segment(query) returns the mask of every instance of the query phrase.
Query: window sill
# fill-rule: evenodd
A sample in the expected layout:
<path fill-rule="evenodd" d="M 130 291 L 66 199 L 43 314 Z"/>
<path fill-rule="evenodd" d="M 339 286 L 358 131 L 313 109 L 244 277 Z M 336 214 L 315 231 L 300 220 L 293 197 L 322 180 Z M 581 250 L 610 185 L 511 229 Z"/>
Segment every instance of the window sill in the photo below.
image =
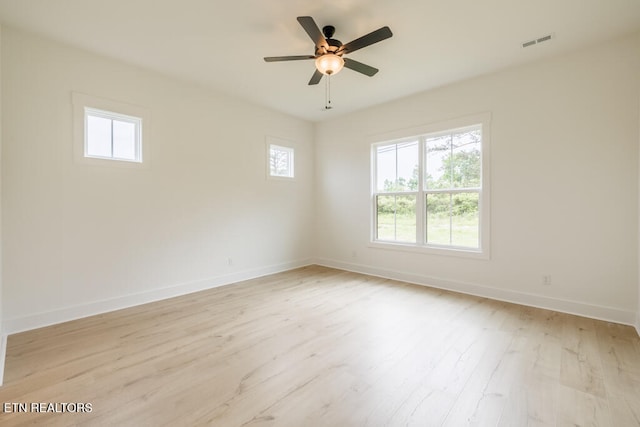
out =
<path fill-rule="evenodd" d="M 75 163 L 90 166 L 108 167 L 115 168 L 124 168 L 145 169 L 149 168 L 148 163 L 144 163 L 140 161 L 134 161 L 121 159 L 107 158 L 96 157 L 86 156 L 76 156 Z"/>
<path fill-rule="evenodd" d="M 449 256 L 472 259 L 487 260 L 491 259 L 488 251 L 458 248 L 444 248 L 423 246 L 407 243 L 384 242 L 378 241 L 373 241 L 369 243 L 368 247 L 376 249 L 407 252 L 443 256 Z"/>
<path fill-rule="evenodd" d="M 267 178 L 268 180 L 279 181 L 287 181 L 291 182 L 296 181 L 296 178 L 294 177 L 282 176 L 272 175 L 268 175 Z"/>

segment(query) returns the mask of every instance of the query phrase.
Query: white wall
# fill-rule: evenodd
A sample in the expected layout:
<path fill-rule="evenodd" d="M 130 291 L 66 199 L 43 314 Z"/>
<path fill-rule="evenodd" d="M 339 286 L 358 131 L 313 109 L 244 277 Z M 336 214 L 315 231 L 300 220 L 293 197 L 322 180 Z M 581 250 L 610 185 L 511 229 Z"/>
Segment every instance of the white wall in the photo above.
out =
<path fill-rule="evenodd" d="M 1 161 L 2 153 L 2 120 L 1 101 L 0 104 L 0 385 L 3 385 L 4 368 L 6 348 L 6 336 L 4 328 L 3 317 L 4 312 L 3 307 L 3 297 L 2 274 L 2 249 L 3 245 L 2 236 L 2 189 L 3 185 Z M 2 54 L 1 56 L 2 48 L 2 28 L 0 25 L 0 82 L 2 82 Z M 2 84 L 0 84 L 0 101 L 2 98 Z"/>
<path fill-rule="evenodd" d="M 2 168 L 4 320 L 8 333 L 294 267 L 308 263 L 313 254 L 313 124 L 217 94 L 196 86 L 5 27 L 2 31 L 2 79 L 3 143 Z M 138 169 L 88 166 L 73 161 L 72 91 L 142 106 L 150 111 L 151 121 L 145 129 L 145 143 L 151 144 L 150 168 Z M 269 135 L 290 140 L 296 148 L 296 182 L 266 180 L 265 137 Z"/>
<path fill-rule="evenodd" d="M 635 326 L 638 333 L 640 336 L 640 259 L 639 257 L 638 264 L 639 274 L 638 287 L 638 291 L 637 295 L 638 297 L 638 301 L 636 315 L 636 321 Z M 640 148 L 640 106 L 639 109 L 638 127 L 639 125 L 638 134 L 638 144 Z M 638 105 L 640 105 L 640 90 L 639 92 L 638 101 Z M 638 244 L 640 248 L 640 232 L 638 236 L 639 240 Z M 639 175 L 638 179 L 640 180 L 640 169 L 639 171 Z M 638 256 L 640 257 L 640 252 Z M 640 163 L 640 156 L 639 161 Z M 640 215 L 639 220 L 640 222 Z M 640 199 L 639 202 L 640 204 Z"/>
<path fill-rule="evenodd" d="M 511 69 L 423 93 L 336 119 L 318 126 L 316 134 L 317 178 L 317 251 L 320 263 L 513 301 L 634 324 L 637 309 L 638 263 L 638 92 L 640 85 L 640 37 L 634 35 L 564 56 Z M 384 250 L 369 247 L 370 225 L 370 136 L 482 112 L 492 113 L 491 168 L 492 181 L 491 260 L 485 261 Z M 541 278 L 547 274 L 552 276 L 552 286 L 543 286 Z"/>

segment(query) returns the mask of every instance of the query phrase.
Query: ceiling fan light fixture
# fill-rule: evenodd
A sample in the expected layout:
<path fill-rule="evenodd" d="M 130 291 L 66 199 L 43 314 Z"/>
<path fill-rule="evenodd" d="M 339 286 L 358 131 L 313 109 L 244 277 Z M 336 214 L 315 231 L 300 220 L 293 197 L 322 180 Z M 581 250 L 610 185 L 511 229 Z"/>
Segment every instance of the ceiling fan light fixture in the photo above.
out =
<path fill-rule="evenodd" d="M 316 58 L 315 62 L 317 70 L 321 73 L 325 75 L 330 75 L 337 74 L 344 66 L 344 60 L 341 56 L 331 53 L 327 53 Z"/>

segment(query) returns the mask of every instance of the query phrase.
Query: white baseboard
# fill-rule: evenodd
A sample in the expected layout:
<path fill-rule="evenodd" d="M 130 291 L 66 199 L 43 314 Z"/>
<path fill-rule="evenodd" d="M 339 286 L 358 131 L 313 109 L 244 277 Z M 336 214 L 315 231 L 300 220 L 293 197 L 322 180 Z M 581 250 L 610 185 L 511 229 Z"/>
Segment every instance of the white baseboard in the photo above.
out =
<path fill-rule="evenodd" d="M 640 320 L 635 312 L 622 310 L 615 308 L 590 304 L 509 290 L 490 287 L 478 284 L 458 281 L 373 267 L 366 265 L 350 263 L 329 259 L 315 259 L 314 264 L 386 278 L 393 279 L 440 289 L 448 290 L 491 299 L 545 309 L 628 325 L 635 326 L 640 335 Z"/>
<path fill-rule="evenodd" d="M 301 260 L 242 271 L 198 281 L 148 291 L 89 303 L 21 317 L 4 320 L 4 336 L 68 321 L 157 301 L 217 287 L 305 266 L 312 264 L 311 260 Z"/>

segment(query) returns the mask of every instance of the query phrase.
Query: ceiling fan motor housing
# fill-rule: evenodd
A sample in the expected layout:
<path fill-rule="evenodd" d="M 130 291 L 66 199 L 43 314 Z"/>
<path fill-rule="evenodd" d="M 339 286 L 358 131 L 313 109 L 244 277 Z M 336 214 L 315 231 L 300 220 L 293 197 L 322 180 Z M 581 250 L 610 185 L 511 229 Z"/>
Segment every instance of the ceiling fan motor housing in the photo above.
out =
<path fill-rule="evenodd" d="M 326 48 L 322 46 L 317 46 L 315 51 L 315 55 L 322 55 L 328 53 L 335 53 L 342 56 L 343 52 L 337 52 L 343 44 L 341 41 L 328 37 L 326 37 L 326 42 L 328 46 Z M 326 26 L 322 29 L 325 33 L 325 37 L 327 34 L 333 34 L 333 31 L 329 32 L 325 31 L 328 27 Z M 330 28 L 335 29 L 331 25 Z"/>

